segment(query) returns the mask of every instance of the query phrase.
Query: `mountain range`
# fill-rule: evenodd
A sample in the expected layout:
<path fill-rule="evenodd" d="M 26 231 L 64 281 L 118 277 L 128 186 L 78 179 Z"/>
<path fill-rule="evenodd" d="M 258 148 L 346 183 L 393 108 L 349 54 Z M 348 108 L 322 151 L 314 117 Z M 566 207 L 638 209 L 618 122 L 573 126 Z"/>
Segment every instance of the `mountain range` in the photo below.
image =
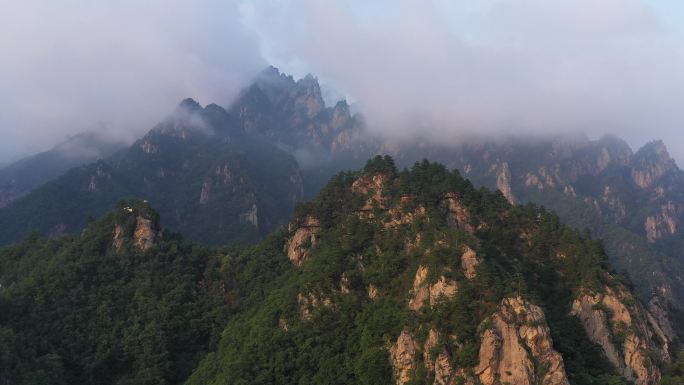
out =
<path fill-rule="evenodd" d="M 353 115 L 344 99 L 327 107 L 316 78 L 310 75 L 297 80 L 269 66 L 225 109 L 212 103 L 204 108 L 191 99 L 183 101 L 175 112 L 126 149 L 76 168 L 46 184 L 40 184 L 67 167 L 44 173 L 46 161 L 38 162 L 45 154 L 19 162 L 0 171 L 0 176 L 11 175 L 14 181 L 32 178 L 32 183 L 19 183 L 14 195 L 7 186 L 3 190 L 7 207 L 0 210 L 0 243 L 17 242 L 34 230 L 51 236 L 83 229 L 89 217 L 97 217 L 108 211 L 119 199 L 137 197 L 152 201 L 165 219 L 165 226 L 194 240 L 212 244 L 254 242 L 286 222 L 297 201 L 314 196 L 338 170 L 361 167 L 368 157 L 381 153 L 391 154 L 402 167 L 425 158 L 439 161 L 451 168 L 456 168 L 477 185 L 500 189 L 511 203 L 536 202 L 557 212 L 566 225 L 589 229 L 603 241 L 614 269 L 629 275 L 644 299 L 654 290 L 681 305 L 684 294 L 681 223 L 684 219 L 684 176 L 661 141 L 652 142 L 635 152 L 621 138 L 609 136 L 593 141 L 583 135 L 529 138 L 503 137 L 474 138 L 446 145 L 420 140 L 398 143 L 370 134 L 361 115 Z"/>
<path fill-rule="evenodd" d="M 325 104 L 317 78 L 310 75 L 298 80 L 269 66 L 227 107 L 186 100 L 141 138 L 127 146 L 92 133 L 77 135 L 49 151 L 0 168 L 0 244 L 15 244 L 0 249 L 0 345 L 1 383 L 203 383 L 378 383 L 495 384 L 677 384 L 684 372 L 684 358 L 676 362 L 684 321 L 681 311 L 684 301 L 684 176 L 661 141 L 652 141 L 636 151 L 615 135 L 594 140 L 582 135 L 523 138 L 512 136 L 471 138 L 446 144 L 423 138 L 400 142 L 372 134 L 361 115 L 352 113 L 347 101 Z"/>
<path fill-rule="evenodd" d="M 180 384 L 448 384 L 647 385 L 680 383 L 684 355 L 674 358 L 682 336 L 661 296 L 642 302 L 624 277 L 610 272 L 602 243 L 583 232 L 562 225 L 556 214 L 534 205 L 512 206 L 500 192 L 477 188 L 462 176 L 440 164 L 424 161 L 400 172 L 388 156 L 371 159 L 361 171 L 338 173 L 314 199 L 299 206 L 288 224 L 253 247 L 209 248 L 185 240 L 178 234 L 162 230 L 159 214 L 144 200 L 121 201 L 113 211 L 88 225 L 82 232 L 49 240 L 35 236 L 0 250 L 0 382 L 8 384 Z"/>

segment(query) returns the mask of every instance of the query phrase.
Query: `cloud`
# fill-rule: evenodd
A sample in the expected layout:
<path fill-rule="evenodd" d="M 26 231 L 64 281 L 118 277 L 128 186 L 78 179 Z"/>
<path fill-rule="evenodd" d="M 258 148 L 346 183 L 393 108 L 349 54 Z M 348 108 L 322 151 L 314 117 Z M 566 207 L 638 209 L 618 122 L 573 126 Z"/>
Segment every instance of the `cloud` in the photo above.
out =
<path fill-rule="evenodd" d="M 588 132 L 595 136 L 612 131 L 635 144 L 662 137 L 676 157 L 684 160 L 684 141 L 680 140 L 680 122 L 684 121 L 684 70 L 682 27 L 673 27 L 684 15 L 677 17 L 667 0 L 521 0 L 234 0 L 230 1 L 138 0 L 26 0 L 0 2 L 0 162 L 31 150 L 42 149 L 71 134 L 103 124 L 128 139 L 140 134 L 165 117 L 184 96 L 226 105 L 249 79 L 269 62 L 300 77 L 309 71 L 356 103 L 374 131 L 396 138 L 407 138 L 422 132 L 439 141 L 455 141 L 467 134 Z"/>
<path fill-rule="evenodd" d="M 493 0 L 429 1 L 407 0 L 345 1 L 293 0 L 253 2 L 243 8 L 247 22 L 260 37 L 261 47 L 266 57 L 282 67 L 299 72 L 311 71 L 357 100 L 373 129 L 392 137 L 409 137 L 419 132 L 427 132 L 439 140 L 456 140 L 464 134 L 513 132 L 538 134 L 585 131 L 593 135 L 616 133 L 636 144 L 661 136 L 679 158 L 684 157 L 684 143 L 680 139 L 681 124 L 684 120 L 684 76 L 683 41 L 678 31 L 672 30 L 649 2 L 636 0 Z"/>
<path fill-rule="evenodd" d="M 266 65 L 258 51 L 258 45 L 254 35 L 244 27 L 237 4 L 223 1 L 141 0 L 102 1 L 73 0 L 24 0 L 0 2 L 0 133 L 0 160 L 5 160 L 31 150 L 38 150 L 55 143 L 68 135 L 104 124 L 117 135 L 130 138 L 139 135 L 167 115 L 182 98 L 190 96 L 204 102 L 227 103 L 254 73 Z"/>

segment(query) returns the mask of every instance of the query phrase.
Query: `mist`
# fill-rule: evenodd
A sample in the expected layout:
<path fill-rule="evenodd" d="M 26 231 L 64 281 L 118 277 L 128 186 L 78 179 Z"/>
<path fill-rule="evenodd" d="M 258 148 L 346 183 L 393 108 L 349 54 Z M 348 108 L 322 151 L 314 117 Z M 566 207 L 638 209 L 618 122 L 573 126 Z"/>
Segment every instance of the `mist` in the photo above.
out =
<path fill-rule="evenodd" d="M 680 122 L 684 121 L 684 48 L 682 8 L 666 0 L 473 0 L 445 1 L 387 0 L 366 1 L 276 0 L 242 1 L 141 1 L 30 0 L 0 3 L 0 140 L 0 163 L 49 146 L 69 135 L 94 127 L 104 126 L 120 138 L 134 139 L 165 117 L 183 97 L 192 97 L 201 102 L 227 105 L 258 71 L 270 63 L 299 77 L 312 72 L 331 90 L 349 100 L 363 113 L 371 131 L 397 140 L 425 136 L 441 143 L 457 142 L 468 135 L 544 135 L 585 132 L 594 137 L 613 132 L 637 146 L 653 139 L 663 139 L 681 165 L 684 158 L 684 141 L 680 141 Z"/>
<path fill-rule="evenodd" d="M 106 130 L 112 137 L 132 141 L 167 116 L 184 97 L 192 97 L 204 103 L 228 103 L 254 74 L 266 65 L 258 50 L 258 43 L 252 33 L 242 25 L 238 4 L 219 1 L 188 2 L 180 0 L 123 1 L 47 0 L 0 1 L 0 148 L 0 162 L 45 149 L 76 133 L 91 129 Z"/>
<path fill-rule="evenodd" d="M 366 3 L 360 1 L 324 2 L 313 0 L 258 2 L 246 8 L 248 24 L 259 34 L 264 56 L 281 67 L 316 74 L 358 103 L 372 130 L 386 136 L 409 139 L 417 135 L 425 135 L 441 143 L 456 141 L 471 134 L 499 134 L 540 135 L 585 132 L 594 137 L 609 133 L 618 134 L 636 147 L 652 139 L 664 139 L 676 158 L 684 159 L 684 144 L 680 135 L 684 112 L 684 61 L 682 57 L 683 39 L 675 24 L 684 22 L 680 7 L 668 6 L 668 2 L 629 0 L 477 0 L 443 1 L 385 0 Z"/>

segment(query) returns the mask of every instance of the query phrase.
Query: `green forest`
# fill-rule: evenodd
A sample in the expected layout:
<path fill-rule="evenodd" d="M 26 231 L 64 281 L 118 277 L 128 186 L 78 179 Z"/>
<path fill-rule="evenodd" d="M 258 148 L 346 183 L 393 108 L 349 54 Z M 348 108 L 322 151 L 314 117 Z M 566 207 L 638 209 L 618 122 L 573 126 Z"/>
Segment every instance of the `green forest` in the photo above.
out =
<path fill-rule="evenodd" d="M 125 199 L 107 216 L 91 221 L 81 233 L 48 239 L 33 234 L 20 243 L 0 249 L 0 384 L 374 384 L 396 384 L 389 349 L 403 330 L 412 330 L 421 346 L 431 328 L 454 338 L 441 338 L 438 347 L 448 352 L 451 366 L 460 370 L 453 383 L 463 384 L 476 373 L 482 334 L 504 298 L 519 297 L 542 308 L 553 340 L 553 348 L 561 354 L 571 385 L 630 385 L 609 362 L 601 347 L 590 341 L 578 317 L 570 315 L 573 300 L 586 291 L 600 293 L 610 288 L 631 290 L 630 309 L 640 301 L 628 278 L 611 271 L 601 240 L 592 239 L 589 231 L 564 227 L 556 214 L 536 205 L 511 206 L 500 192 L 476 188 L 457 171 L 426 160 L 400 171 L 389 156 L 371 158 L 362 170 L 336 174 L 315 199 L 298 205 L 289 229 L 281 227 L 255 246 L 204 246 L 185 240 L 181 234 L 159 230 L 159 216 L 150 202 Z M 458 283 L 455 294 L 414 311 L 408 306 L 417 269 L 427 267 L 429 283 L 442 279 Z M 316 235 L 302 245 L 307 255 L 302 266 L 295 266 L 286 255 L 294 231 L 309 218 L 317 218 Z M 684 354 L 677 355 L 670 364 L 649 353 L 649 364 L 663 372 L 662 384 L 684 384 Z M 466 223 L 455 226 L 450 223 L 444 196 L 454 197 L 468 214 Z M 152 247 L 143 250 L 136 243 L 142 217 L 158 232 Z M 410 385 L 433 384 L 435 374 L 427 371 L 420 355 Z M 461 257 L 464 247 L 474 251 L 479 259 L 474 277 L 465 277 Z M 358 193 L 360 181 L 381 180 L 379 192 Z M 620 346 L 624 337 L 612 324 L 615 345 Z M 539 364 L 535 369 L 542 378 L 545 368 Z"/>

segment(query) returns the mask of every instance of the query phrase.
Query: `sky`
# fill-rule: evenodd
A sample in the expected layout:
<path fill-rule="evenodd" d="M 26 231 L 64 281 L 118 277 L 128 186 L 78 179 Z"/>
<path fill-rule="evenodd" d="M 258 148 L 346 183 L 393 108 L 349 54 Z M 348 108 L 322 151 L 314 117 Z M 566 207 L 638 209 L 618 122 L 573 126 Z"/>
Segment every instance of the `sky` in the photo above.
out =
<path fill-rule="evenodd" d="M 239 0 L 146 0 L 26 0 L 0 2 L 0 153 L 1 163 L 48 147 L 74 133 L 103 126 L 117 136 L 133 140 L 163 118 L 182 98 L 193 97 L 203 104 L 214 102 L 225 105 L 268 63 L 299 77 L 311 72 L 330 88 L 354 102 L 366 117 L 370 129 L 390 137 L 409 138 L 418 134 L 453 143 L 470 133 L 531 135 L 585 132 L 594 137 L 610 132 L 621 136 L 636 147 L 652 139 L 663 139 L 680 165 L 684 159 L 684 141 L 681 127 L 684 117 L 684 2 L 673 0 Z"/>

